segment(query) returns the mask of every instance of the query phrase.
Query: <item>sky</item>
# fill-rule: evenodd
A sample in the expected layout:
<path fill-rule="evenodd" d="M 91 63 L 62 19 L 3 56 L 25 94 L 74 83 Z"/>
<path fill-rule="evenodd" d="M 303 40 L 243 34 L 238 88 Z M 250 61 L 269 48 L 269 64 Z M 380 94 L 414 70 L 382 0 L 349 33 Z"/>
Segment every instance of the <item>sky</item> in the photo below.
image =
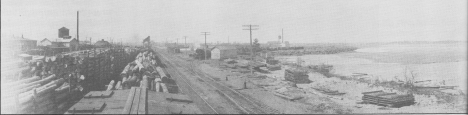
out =
<path fill-rule="evenodd" d="M 258 30 L 252 30 L 253 39 L 257 38 L 262 43 L 269 41 L 277 41 L 283 30 L 284 40 L 293 43 L 349 43 L 372 42 L 415 41 L 443 41 L 448 40 L 467 41 L 467 0 L 1 0 L 1 30 L 2 40 L 22 35 L 26 38 L 41 40 L 45 38 L 58 38 L 58 28 L 65 27 L 70 29 L 70 35 L 75 39 L 77 27 L 77 11 L 79 11 L 79 36 L 80 40 L 92 38 L 92 41 L 113 38 L 113 42 L 121 42 L 140 43 L 146 36 L 151 36 L 151 40 L 158 42 L 175 42 L 184 43 L 184 35 L 188 43 L 203 43 L 206 37 L 200 32 L 210 32 L 206 39 L 208 43 L 215 43 L 238 42 L 248 43 L 250 39 L 250 34 L 243 25 L 259 25 Z"/>

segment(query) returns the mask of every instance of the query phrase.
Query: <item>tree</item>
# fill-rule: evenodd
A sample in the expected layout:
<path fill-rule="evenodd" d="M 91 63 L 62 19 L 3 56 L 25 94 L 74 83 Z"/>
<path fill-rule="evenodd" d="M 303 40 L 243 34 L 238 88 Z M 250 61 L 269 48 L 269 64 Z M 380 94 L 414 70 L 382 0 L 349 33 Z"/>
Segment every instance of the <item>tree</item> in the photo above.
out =
<path fill-rule="evenodd" d="M 255 40 L 254 38 L 253 49 L 255 52 L 260 52 L 261 51 L 260 44 L 258 41 L 257 37 Z"/>

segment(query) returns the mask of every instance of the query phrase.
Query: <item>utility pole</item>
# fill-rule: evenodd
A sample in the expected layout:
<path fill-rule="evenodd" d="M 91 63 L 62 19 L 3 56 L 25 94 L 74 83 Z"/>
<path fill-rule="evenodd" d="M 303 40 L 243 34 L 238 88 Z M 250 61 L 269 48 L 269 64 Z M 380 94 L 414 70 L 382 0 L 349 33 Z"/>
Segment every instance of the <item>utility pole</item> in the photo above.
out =
<path fill-rule="evenodd" d="M 186 40 L 187 36 L 184 36 L 185 40 L 184 46 L 186 46 Z"/>
<path fill-rule="evenodd" d="M 206 43 L 206 36 L 209 35 L 209 32 L 200 32 L 204 34 L 201 35 L 205 35 L 205 49 L 204 47 L 205 51 L 204 49 L 204 55 L 205 55 L 204 59 L 206 59 L 207 55 L 206 54 L 207 51 L 206 50 L 208 47 Z"/>
<path fill-rule="evenodd" d="M 184 36 L 185 41 L 184 44 L 184 48 L 187 47 L 186 42 L 186 37 L 188 36 Z M 187 55 L 187 51 L 185 51 L 186 53 Z"/>
<path fill-rule="evenodd" d="M 176 45 L 178 45 L 178 38 L 176 38 L 177 42 L 176 41 Z"/>
<path fill-rule="evenodd" d="M 243 25 L 243 27 L 248 27 L 248 29 L 242 29 L 245 30 L 249 30 L 250 32 L 250 43 L 251 57 L 251 62 L 255 61 L 254 60 L 253 43 L 252 45 L 252 30 L 258 30 L 258 28 L 251 28 L 254 27 L 260 27 L 257 25 Z M 253 76 L 253 67 L 251 63 L 250 66 L 251 73 Z"/>

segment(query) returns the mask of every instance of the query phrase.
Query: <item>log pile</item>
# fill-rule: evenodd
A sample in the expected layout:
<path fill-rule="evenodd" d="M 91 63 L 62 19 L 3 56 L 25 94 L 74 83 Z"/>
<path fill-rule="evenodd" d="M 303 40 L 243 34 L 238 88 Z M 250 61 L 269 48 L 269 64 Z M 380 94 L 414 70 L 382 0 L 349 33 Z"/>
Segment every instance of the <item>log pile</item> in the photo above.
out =
<path fill-rule="evenodd" d="M 414 96 L 411 94 L 400 94 L 383 92 L 382 90 L 378 91 L 366 92 L 361 93 L 365 96 L 362 97 L 363 102 L 365 103 L 369 103 L 374 104 L 387 106 L 392 107 L 400 107 L 414 104 Z"/>
<path fill-rule="evenodd" d="M 79 99 L 82 94 L 83 90 L 91 90 L 95 87 L 104 89 L 108 82 L 112 80 L 113 74 L 119 72 L 114 72 L 126 63 L 125 60 L 131 60 L 136 54 L 136 50 L 128 48 L 129 49 L 104 49 L 99 51 L 93 50 L 86 50 L 87 54 L 83 55 L 82 51 L 72 52 L 57 55 L 52 57 L 48 57 L 30 62 L 27 67 L 19 71 L 15 71 L 19 74 L 10 74 L 18 76 L 8 76 L 20 78 L 19 80 L 7 83 L 2 83 L 2 113 L 18 113 L 27 114 L 25 113 L 42 114 L 58 113 L 69 108 L 73 101 Z M 105 85 L 101 83 L 106 82 Z"/>
<path fill-rule="evenodd" d="M 133 62 L 129 63 L 126 65 L 121 73 L 122 80 L 122 84 L 121 84 L 124 88 L 121 89 L 129 89 L 129 88 L 134 86 L 138 86 L 142 88 L 147 88 L 150 90 L 158 92 L 164 92 L 169 93 L 169 89 L 166 85 L 172 80 L 169 75 L 165 68 L 161 67 L 162 64 L 157 59 L 155 52 L 151 51 L 145 51 L 138 54 Z"/>
<path fill-rule="evenodd" d="M 45 114 L 54 113 L 58 105 L 62 104 L 62 103 L 73 93 L 69 92 L 69 87 L 63 78 L 58 78 L 54 75 L 49 76 L 42 79 L 38 79 L 37 80 L 38 76 L 32 77 L 4 85 L 7 86 L 11 86 L 9 90 L 2 90 L 6 93 L 2 93 L 2 110 L 8 113 L 31 114 Z"/>

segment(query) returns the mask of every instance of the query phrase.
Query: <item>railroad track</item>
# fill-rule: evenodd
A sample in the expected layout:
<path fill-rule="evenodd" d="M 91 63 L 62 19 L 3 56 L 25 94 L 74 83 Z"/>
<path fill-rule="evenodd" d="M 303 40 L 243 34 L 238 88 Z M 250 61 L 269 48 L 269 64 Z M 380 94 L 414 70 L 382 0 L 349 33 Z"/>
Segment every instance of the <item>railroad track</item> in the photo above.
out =
<path fill-rule="evenodd" d="M 236 106 L 240 108 L 244 113 L 253 114 L 279 114 L 280 112 L 260 102 L 256 101 L 250 97 L 243 94 L 225 85 L 219 83 L 211 77 L 207 77 L 212 75 L 206 74 L 200 70 L 197 69 L 195 70 L 187 68 L 190 66 L 183 66 L 179 64 L 181 63 L 185 63 L 180 61 L 180 59 L 176 59 L 172 58 L 171 59 L 172 62 L 168 62 L 166 57 L 164 57 L 167 62 L 165 63 L 173 67 L 176 66 L 192 73 L 198 75 L 197 77 L 204 80 L 209 85 L 218 90 L 218 92 L 227 97 L 229 101 L 233 102 Z M 184 77 L 184 81 L 187 82 L 185 79 Z M 177 62 L 178 63 L 173 63 L 173 62 Z"/>
<path fill-rule="evenodd" d="M 201 97 L 199 92 L 198 92 L 189 84 L 188 80 L 185 79 L 187 78 L 180 77 L 178 78 L 182 78 L 181 81 L 183 81 L 187 86 L 188 84 L 188 88 L 189 92 L 187 92 L 188 94 L 191 90 L 191 93 L 189 94 L 194 94 L 202 100 L 204 104 L 206 104 L 209 109 L 207 109 L 212 111 L 206 112 L 205 110 L 206 113 L 211 114 L 221 114 L 213 108 L 213 106 L 208 103 L 205 99 Z M 174 75 L 177 76 L 182 76 L 180 72 L 170 69 L 168 69 L 168 72 L 169 70 L 171 74 L 176 74 Z M 160 58 L 164 58 L 164 64 L 169 65 L 171 65 L 169 61 L 164 57 L 158 54 L 157 54 Z M 176 68 L 172 67 L 170 68 L 174 68 L 174 69 Z M 171 75 L 173 76 L 175 76 L 173 75 Z"/>

